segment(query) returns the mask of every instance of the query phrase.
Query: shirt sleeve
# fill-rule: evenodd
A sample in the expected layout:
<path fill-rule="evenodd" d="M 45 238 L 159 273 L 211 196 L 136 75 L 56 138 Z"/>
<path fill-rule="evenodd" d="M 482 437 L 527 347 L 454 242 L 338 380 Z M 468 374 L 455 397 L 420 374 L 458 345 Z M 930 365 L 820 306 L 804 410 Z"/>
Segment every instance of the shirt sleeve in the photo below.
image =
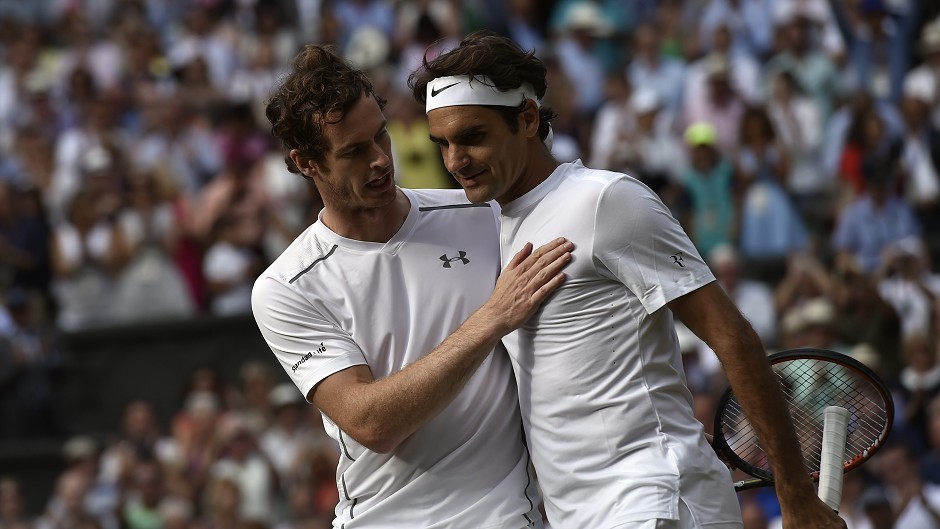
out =
<path fill-rule="evenodd" d="M 716 280 L 679 223 L 653 191 L 634 179 L 625 176 L 608 184 L 599 196 L 596 217 L 594 257 L 601 273 L 607 273 L 624 284 L 640 301 L 650 315 L 669 302 Z"/>
<path fill-rule="evenodd" d="M 321 381 L 335 373 L 353 366 L 367 364 L 365 357 L 358 345 L 349 334 L 337 327 L 308 300 L 285 284 L 269 276 L 263 276 L 255 283 L 252 293 L 252 312 L 263 337 L 282 367 L 301 392 L 309 402 L 311 390 Z"/>

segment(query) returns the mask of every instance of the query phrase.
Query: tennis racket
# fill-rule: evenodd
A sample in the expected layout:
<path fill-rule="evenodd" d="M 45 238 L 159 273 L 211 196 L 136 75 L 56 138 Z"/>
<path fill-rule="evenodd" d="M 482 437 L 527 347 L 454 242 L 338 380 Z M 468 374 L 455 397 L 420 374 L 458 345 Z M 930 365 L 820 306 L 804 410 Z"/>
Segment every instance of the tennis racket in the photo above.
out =
<path fill-rule="evenodd" d="M 821 484 L 820 497 L 836 509 L 841 498 L 842 475 L 870 459 L 883 444 L 889 435 L 894 415 L 893 399 L 883 382 L 869 369 L 851 357 L 828 350 L 804 348 L 779 352 L 768 357 L 788 407 L 807 469 L 814 481 L 820 481 L 820 470 L 824 469 Z M 753 477 L 733 484 L 738 492 L 758 487 L 773 486 L 774 478 L 768 459 L 736 396 L 729 387 L 720 399 L 715 419 L 713 445 L 727 463 Z"/>

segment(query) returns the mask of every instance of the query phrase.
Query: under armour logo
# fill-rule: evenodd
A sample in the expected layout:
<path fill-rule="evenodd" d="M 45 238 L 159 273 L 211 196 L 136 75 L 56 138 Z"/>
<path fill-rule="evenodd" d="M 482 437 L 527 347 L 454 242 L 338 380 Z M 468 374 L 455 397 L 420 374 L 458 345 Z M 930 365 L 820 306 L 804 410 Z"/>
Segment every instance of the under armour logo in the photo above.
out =
<path fill-rule="evenodd" d="M 682 251 L 677 253 L 670 256 L 673 259 L 674 263 L 681 267 L 684 267 L 682 256 Z"/>
<path fill-rule="evenodd" d="M 451 263 L 457 261 L 461 261 L 465 265 L 469 264 L 470 260 L 466 258 L 466 251 L 459 251 L 457 257 L 450 258 L 445 254 L 439 257 L 442 262 L 443 260 L 443 268 L 452 268 Z"/>

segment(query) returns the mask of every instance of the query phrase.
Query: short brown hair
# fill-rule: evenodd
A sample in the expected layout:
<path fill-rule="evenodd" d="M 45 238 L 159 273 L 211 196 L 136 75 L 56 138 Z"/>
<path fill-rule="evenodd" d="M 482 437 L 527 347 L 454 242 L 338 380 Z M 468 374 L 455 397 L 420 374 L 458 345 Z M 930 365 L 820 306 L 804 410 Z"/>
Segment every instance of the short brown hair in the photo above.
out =
<path fill-rule="evenodd" d="M 267 104 L 265 114 L 271 125 L 272 135 L 280 141 L 286 150 L 297 149 L 303 157 L 322 162 L 329 147 L 324 138 L 324 125 L 342 121 L 348 111 L 357 103 L 364 93 L 374 98 L 382 110 L 385 106 L 385 100 L 375 94 L 372 83 L 362 71 L 354 67 L 340 56 L 330 46 L 308 45 L 294 58 L 291 72 L 281 83 Z M 299 169 L 288 156 L 286 162 L 290 172 L 300 173 Z M 327 121 L 326 116 L 336 114 Z"/>
<path fill-rule="evenodd" d="M 429 62 L 425 59 L 422 66 L 410 75 L 408 83 L 416 100 L 422 104 L 426 103 L 426 88 L 429 82 L 438 77 L 467 75 L 473 77 L 488 77 L 498 90 L 510 90 L 529 82 L 540 100 L 547 90 L 547 69 L 544 63 L 536 57 L 534 51 L 525 52 L 514 41 L 488 30 L 480 30 L 467 35 L 456 48 Z M 540 120 L 539 137 L 543 140 L 547 137 L 551 120 L 557 115 L 548 107 L 543 106 L 539 110 Z M 518 130 L 515 117 L 524 108 L 487 106 L 501 113 L 513 131 Z"/>

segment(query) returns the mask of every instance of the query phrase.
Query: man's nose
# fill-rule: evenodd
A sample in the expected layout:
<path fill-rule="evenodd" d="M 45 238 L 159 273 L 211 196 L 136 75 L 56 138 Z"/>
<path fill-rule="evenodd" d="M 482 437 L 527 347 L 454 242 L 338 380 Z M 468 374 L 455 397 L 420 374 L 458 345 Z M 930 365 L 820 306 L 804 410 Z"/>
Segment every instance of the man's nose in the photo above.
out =
<path fill-rule="evenodd" d="M 446 149 L 444 158 L 445 166 L 450 173 L 454 174 L 458 173 L 469 164 L 469 157 L 465 148 L 451 146 Z"/>

